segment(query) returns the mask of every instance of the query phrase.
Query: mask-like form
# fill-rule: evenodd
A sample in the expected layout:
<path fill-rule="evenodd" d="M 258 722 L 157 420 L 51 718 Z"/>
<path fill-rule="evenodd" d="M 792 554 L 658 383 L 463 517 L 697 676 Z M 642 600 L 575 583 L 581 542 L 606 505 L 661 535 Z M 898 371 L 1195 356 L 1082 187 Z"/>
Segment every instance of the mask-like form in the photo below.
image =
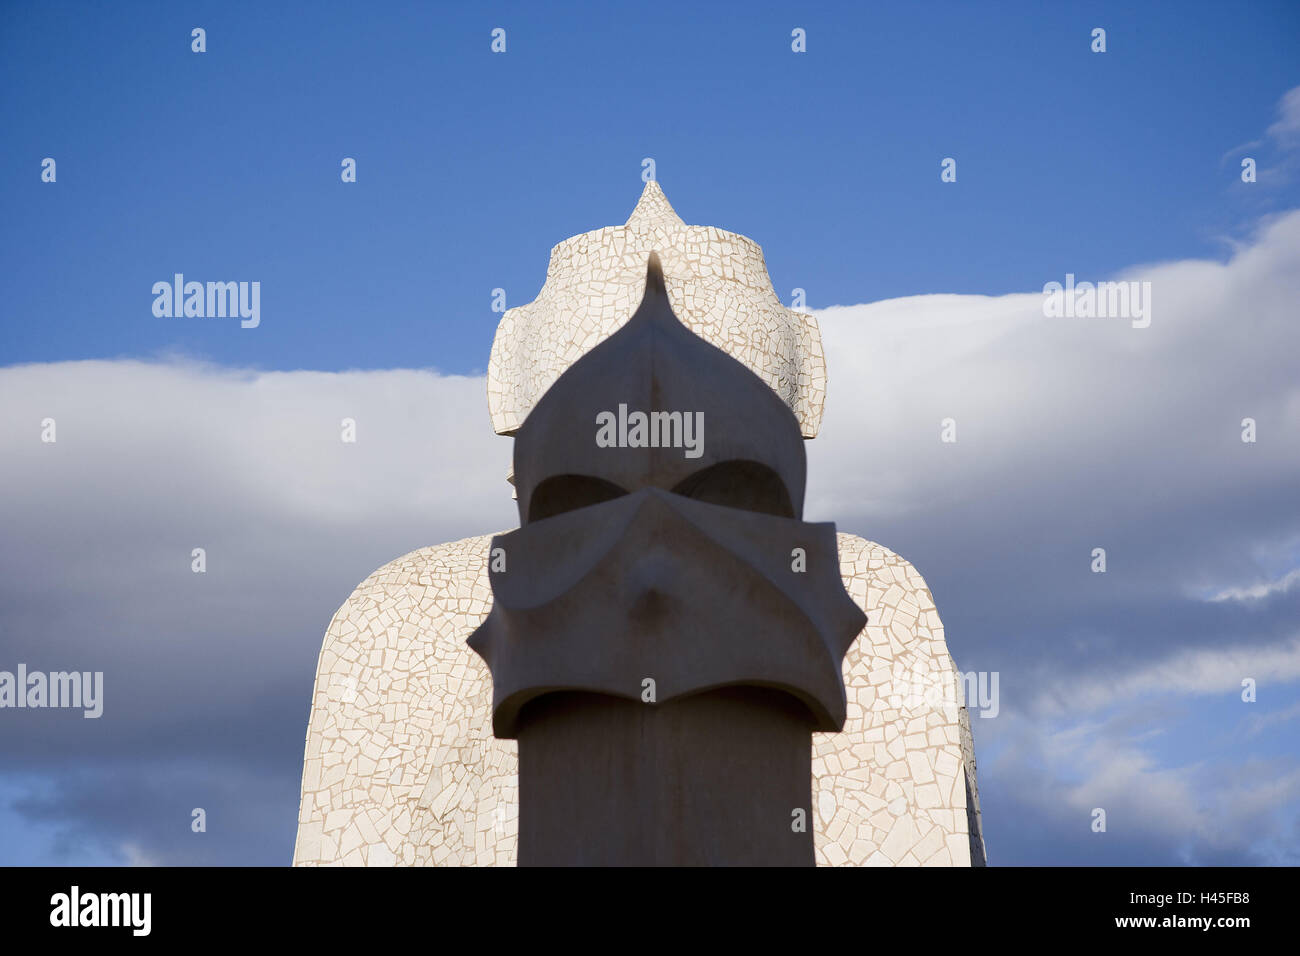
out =
<path fill-rule="evenodd" d="M 522 527 L 493 539 L 493 553 L 504 550 L 505 570 L 491 572 L 494 608 L 469 643 L 488 663 L 494 682 L 494 733 L 512 739 L 519 709 L 533 697 L 560 690 L 581 690 L 641 700 L 649 677 L 659 703 L 714 687 L 751 684 L 784 690 L 808 706 L 816 730 L 839 731 L 846 715 L 841 662 L 866 619 L 842 586 L 834 525 L 801 522 L 806 463 L 802 437 L 793 413 L 761 379 L 678 323 L 669 304 L 657 258 L 651 257 L 644 301 L 628 323 L 572 366 L 541 399 L 516 434 L 514 469 Z"/>
<path fill-rule="evenodd" d="M 793 412 L 762 379 L 679 323 L 670 306 L 657 257 L 651 254 L 643 303 L 625 325 L 569 368 L 542 397 L 516 433 L 514 464 L 521 528 L 492 540 L 493 610 L 468 642 L 492 670 L 494 734 L 520 740 L 520 862 L 812 862 L 811 834 L 792 842 L 789 814 L 810 802 L 810 733 L 841 730 L 846 715 L 843 658 L 866 619 L 842 585 L 834 525 L 802 522 L 806 462 L 801 431 Z M 584 817 L 584 842 L 555 830 L 573 813 Z"/>

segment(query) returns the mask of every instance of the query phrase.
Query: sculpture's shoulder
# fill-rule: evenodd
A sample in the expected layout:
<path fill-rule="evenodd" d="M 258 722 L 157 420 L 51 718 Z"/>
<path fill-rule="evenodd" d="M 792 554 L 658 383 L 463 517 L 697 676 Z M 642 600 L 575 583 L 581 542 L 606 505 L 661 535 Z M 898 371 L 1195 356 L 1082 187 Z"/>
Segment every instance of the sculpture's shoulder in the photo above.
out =
<path fill-rule="evenodd" d="M 897 718 L 900 713 L 922 706 L 956 721 L 954 689 L 958 674 L 946 642 L 943 625 L 932 594 L 920 572 L 906 559 L 878 543 L 850 534 L 838 534 L 841 574 L 846 589 L 867 615 L 867 622 L 845 659 L 846 690 L 850 698 L 850 716 L 867 723 Z M 858 707 L 853 706 L 856 692 Z"/>
<path fill-rule="evenodd" d="M 920 572 L 906 559 L 882 545 L 852 534 L 838 533 L 841 573 L 846 589 L 868 615 L 868 624 L 863 634 L 870 638 L 876 659 L 920 655 L 952 668 L 944 638 L 943 627 L 932 594 Z"/>
<path fill-rule="evenodd" d="M 339 613 L 359 600 L 366 600 L 380 594 L 388 594 L 416 587 L 428 590 L 433 594 L 463 589 L 466 583 L 482 578 L 485 582 L 489 547 L 494 535 L 482 535 L 421 548 L 394 559 L 376 570 L 358 585 Z"/>
<path fill-rule="evenodd" d="M 844 668 L 848 716 L 842 733 L 815 735 L 813 770 L 818 827 L 816 844 L 819 863 L 885 865 L 968 865 L 972 861 L 966 779 L 974 770 L 964 759 L 964 714 L 952 696 L 957 677 L 933 597 L 923 577 L 910 562 L 884 546 L 851 534 L 838 534 L 841 574 L 847 591 L 867 615 L 867 624 L 846 656 Z"/>
<path fill-rule="evenodd" d="M 371 646 L 392 644 L 395 629 L 398 643 L 412 638 L 411 628 L 393 628 L 398 618 L 460 619 L 461 623 L 476 626 L 491 608 L 491 590 L 487 572 L 491 534 L 417 549 L 380 567 L 359 584 L 333 617 L 322 648 L 322 656 L 335 644 L 342 646 Z"/>
<path fill-rule="evenodd" d="M 478 791 L 484 779 L 514 774 L 508 756 L 490 737 L 491 681 L 486 668 L 466 644 L 467 637 L 488 616 L 492 602 L 488 567 L 491 534 L 419 549 L 387 563 L 361 582 L 335 614 L 322 641 L 307 737 L 295 864 L 365 864 L 493 861 L 496 855 L 478 837 L 475 801 L 465 798 L 465 787 Z M 466 765 L 478 767 L 478 780 L 463 781 Z"/>
<path fill-rule="evenodd" d="M 407 662 L 413 667 L 434 664 L 483 621 L 490 610 L 492 601 L 487 565 L 491 534 L 418 549 L 387 563 L 363 580 L 334 614 L 322 643 L 317 672 L 316 701 L 319 705 L 322 693 L 352 694 L 358 689 L 359 668 L 371 662 L 372 655 L 400 656 L 418 653 L 420 659 Z M 322 678 L 332 674 L 346 675 L 337 687 L 322 682 Z"/>

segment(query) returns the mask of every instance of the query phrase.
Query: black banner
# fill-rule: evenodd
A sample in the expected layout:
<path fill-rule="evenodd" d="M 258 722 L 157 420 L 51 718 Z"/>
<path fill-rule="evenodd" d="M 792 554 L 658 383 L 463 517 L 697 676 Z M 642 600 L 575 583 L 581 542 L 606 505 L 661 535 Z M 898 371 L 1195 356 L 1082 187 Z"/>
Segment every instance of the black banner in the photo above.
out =
<path fill-rule="evenodd" d="M 950 934 L 962 943 L 1100 937 L 1148 945 L 1202 938 L 1224 946 L 1281 932 L 1292 920 L 1284 912 L 1296 874 L 1289 869 L 1135 869 L 831 870 L 802 874 L 750 871 L 651 873 L 532 872 L 508 870 L 410 870 L 13 868 L 0 870 L 0 916 L 7 941 L 75 936 L 77 942 L 159 940 L 174 943 L 319 941 L 332 947 L 349 938 L 368 943 L 367 953 L 413 935 L 430 945 L 490 932 L 481 943 L 495 948 L 500 929 L 586 938 L 603 925 L 627 927 L 632 945 L 672 945 L 665 930 L 691 919 L 742 933 L 787 923 L 832 935 L 869 932 L 879 943 L 895 937 L 902 945 L 935 944 Z"/>

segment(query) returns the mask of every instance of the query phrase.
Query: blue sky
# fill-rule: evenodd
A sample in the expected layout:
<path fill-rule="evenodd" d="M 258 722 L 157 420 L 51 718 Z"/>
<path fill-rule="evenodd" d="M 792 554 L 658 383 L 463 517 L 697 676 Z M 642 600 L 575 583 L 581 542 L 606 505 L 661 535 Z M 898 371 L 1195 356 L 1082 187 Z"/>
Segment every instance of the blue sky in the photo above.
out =
<path fill-rule="evenodd" d="M 186 353 L 220 362 L 274 369 L 384 368 L 400 362 L 460 373 L 483 368 L 495 325 L 489 295 L 499 286 L 516 305 L 537 293 L 553 243 L 626 216 L 639 192 L 642 158 L 652 156 L 669 197 L 688 220 L 721 225 L 762 242 L 779 296 L 802 286 L 814 308 L 929 292 L 1002 293 L 1041 286 L 1047 276 L 1106 273 L 1146 260 L 1219 255 L 1251 211 L 1226 152 L 1259 136 L 1295 79 L 1300 15 L 1294 4 L 851 4 L 463 4 L 148 4 L 7 5 L 2 36 L 4 273 L 5 362 Z M 152 316 L 150 285 L 179 271 L 194 278 L 261 280 L 264 322 L 256 334 Z M 39 181 L 39 160 L 57 159 L 57 190 Z M 939 162 L 958 159 L 958 183 L 944 189 Z M 507 54 L 490 54 L 490 30 L 507 28 Z M 358 160 L 358 183 L 340 182 L 341 158 Z M 191 53 L 189 31 L 207 29 L 208 53 Z M 791 53 L 790 30 L 807 29 L 808 53 Z M 1093 27 L 1107 28 L 1107 53 L 1089 51 Z"/>
<path fill-rule="evenodd" d="M 1300 562 L 1300 329 L 1295 325 L 1300 248 L 1300 68 L 1300 7 L 1293 3 L 995 4 L 53 4 L 0 6 L 0 305 L 0 663 L 105 670 L 113 702 L 100 722 L 65 713 L 0 715 L 0 862 L 287 862 L 291 856 L 306 713 L 321 633 L 352 587 L 382 563 L 419 546 L 509 527 L 508 442 L 489 433 L 481 378 L 496 325 L 491 290 L 518 306 L 537 295 L 555 242 L 626 218 L 639 194 L 645 156 L 685 221 L 723 227 L 761 243 L 778 296 L 801 286 L 823 326 L 831 377 L 826 424 L 810 452 L 809 515 L 882 542 L 917 564 L 934 592 L 959 668 L 1002 672 L 1003 716 L 974 722 L 989 854 L 993 863 L 1299 863 L 1300 588 L 1284 582 Z M 1163 312 L 1144 338 L 1034 326 L 1032 293 L 1066 276 L 1154 275 Z M 261 282 L 261 324 L 154 317 L 151 285 L 179 271 L 189 279 Z M 338 458 L 335 422 L 358 406 L 383 423 L 364 461 Z M 59 459 L 32 448 L 33 425 L 53 409 L 60 419 Z M 969 437 L 944 459 L 930 429 L 953 413 Z M 197 541 L 219 556 L 197 592 L 187 555 Z M 209 807 L 213 841 L 189 833 L 189 807 Z M 1112 806 L 1112 832 L 1097 840 L 1085 811 Z M 1111 557 L 1107 576 L 1089 574 L 1087 554 L 1103 542 Z M 1239 680 L 1254 675 L 1263 689 L 1255 706 L 1239 701 Z M 1246 414 L 1261 422 L 1258 448 L 1237 440 Z M 1258 158 L 1259 182 L 1240 182 L 1241 157 Z M 507 53 L 489 52 L 492 28 L 507 29 Z M 358 182 L 340 182 L 342 158 L 358 160 Z M 1092 28 L 1107 29 L 1107 53 L 1089 51 Z M 792 28 L 807 30 L 808 53 L 790 52 Z M 957 159 L 957 183 L 940 183 L 943 158 Z M 190 52 L 194 26 L 207 29 L 207 53 Z M 42 158 L 57 160 L 57 183 L 41 183 Z"/>

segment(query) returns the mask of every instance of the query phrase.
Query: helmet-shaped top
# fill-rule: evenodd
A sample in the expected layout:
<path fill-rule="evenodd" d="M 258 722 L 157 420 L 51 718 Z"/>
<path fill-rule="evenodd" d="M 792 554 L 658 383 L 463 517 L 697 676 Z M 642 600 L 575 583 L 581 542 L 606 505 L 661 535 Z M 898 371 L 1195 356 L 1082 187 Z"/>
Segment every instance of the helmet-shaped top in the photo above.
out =
<path fill-rule="evenodd" d="M 650 180 L 627 223 L 578 235 L 553 247 L 545 285 L 534 302 L 507 310 L 497 329 L 488 368 L 488 403 L 494 431 L 512 436 L 544 393 L 572 364 L 628 321 L 644 295 L 647 256 L 657 250 L 673 312 L 685 327 L 738 360 L 764 381 L 793 412 L 804 439 L 817 435 L 825 397 L 825 365 L 818 326 L 812 316 L 785 309 L 774 292 L 760 247 L 748 238 L 713 227 L 687 225 L 676 215 L 657 182 Z"/>

